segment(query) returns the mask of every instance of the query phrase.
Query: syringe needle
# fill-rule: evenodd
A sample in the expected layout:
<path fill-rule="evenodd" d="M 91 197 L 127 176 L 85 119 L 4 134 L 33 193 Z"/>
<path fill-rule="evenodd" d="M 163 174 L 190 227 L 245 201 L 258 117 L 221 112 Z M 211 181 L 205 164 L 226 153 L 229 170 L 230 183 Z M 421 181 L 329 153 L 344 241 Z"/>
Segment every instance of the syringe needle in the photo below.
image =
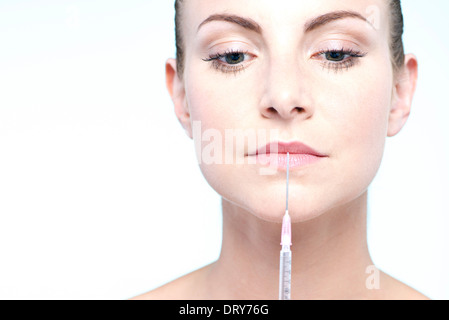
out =
<path fill-rule="evenodd" d="M 287 171 L 286 188 L 286 211 L 288 214 L 288 206 L 289 190 L 289 151 L 287 154 Z"/>
<path fill-rule="evenodd" d="M 281 300 L 290 300 L 291 294 L 291 252 L 290 248 L 291 244 L 291 221 L 290 217 L 288 213 L 288 206 L 289 166 L 289 153 L 287 153 L 287 176 L 286 199 L 286 211 L 283 220 L 282 225 L 282 229 L 281 242 L 282 248 L 280 253 L 280 257 L 279 298 Z"/>
<path fill-rule="evenodd" d="M 291 222 L 290 217 L 288 211 L 288 207 L 289 185 L 289 153 L 287 153 L 287 171 L 286 192 L 286 209 L 285 214 L 283 218 L 282 228 L 281 245 L 286 245 L 290 246 L 291 244 Z"/>

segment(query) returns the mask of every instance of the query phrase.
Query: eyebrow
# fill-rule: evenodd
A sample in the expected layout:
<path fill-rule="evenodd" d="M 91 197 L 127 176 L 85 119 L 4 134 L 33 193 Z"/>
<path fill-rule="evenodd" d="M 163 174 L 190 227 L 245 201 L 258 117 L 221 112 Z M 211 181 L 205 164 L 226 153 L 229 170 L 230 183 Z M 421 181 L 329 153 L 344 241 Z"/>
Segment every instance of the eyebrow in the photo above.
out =
<path fill-rule="evenodd" d="M 347 18 L 355 18 L 364 21 L 370 25 L 374 28 L 374 27 L 364 16 L 359 13 L 354 11 L 343 10 L 341 11 L 336 11 L 324 14 L 313 19 L 306 23 L 304 27 L 304 34 L 333 21 L 339 20 Z"/>
<path fill-rule="evenodd" d="M 244 18 L 237 15 L 229 14 L 215 14 L 210 16 L 199 25 L 198 30 L 204 25 L 210 22 L 215 21 L 224 21 L 232 23 L 239 25 L 244 28 L 249 30 L 254 31 L 257 33 L 262 34 L 262 29 L 258 23 L 257 23 L 253 20 L 248 18 Z"/>
<path fill-rule="evenodd" d="M 327 24 L 334 21 L 343 19 L 348 18 L 354 18 L 365 21 L 374 28 L 370 22 L 362 15 L 359 12 L 344 10 L 327 13 L 312 19 L 305 23 L 304 28 L 304 33 L 307 33 L 311 31 Z M 199 31 L 202 26 L 210 22 L 215 21 L 224 21 L 236 24 L 248 30 L 254 31 L 259 34 L 262 34 L 263 30 L 261 26 L 258 23 L 251 19 L 232 14 L 213 14 L 203 21 L 198 27 L 197 32 Z"/>

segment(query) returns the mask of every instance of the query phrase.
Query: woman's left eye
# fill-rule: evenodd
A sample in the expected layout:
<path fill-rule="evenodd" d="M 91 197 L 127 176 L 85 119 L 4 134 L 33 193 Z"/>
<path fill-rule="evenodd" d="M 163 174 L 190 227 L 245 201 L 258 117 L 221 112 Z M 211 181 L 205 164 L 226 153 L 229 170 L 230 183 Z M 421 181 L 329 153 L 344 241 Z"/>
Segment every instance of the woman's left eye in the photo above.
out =
<path fill-rule="evenodd" d="M 344 68 L 348 69 L 356 64 L 359 58 L 363 58 L 367 53 L 362 52 L 350 49 L 348 50 L 343 49 L 339 50 L 324 50 L 317 53 L 313 56 L 323 56 L 325 60 L 322 63 L 323 68 L 333 69 L 336 71 L 340 70 Z"/>
<path fill-rule="evenodd" d="M 334 61 L 338 62 L 344 60 L 345 56 L 346 55 L 342 52 L 337 52 L 332 51 L 325 53 L 325 55 L 326 59 L 330 61 Z"/>

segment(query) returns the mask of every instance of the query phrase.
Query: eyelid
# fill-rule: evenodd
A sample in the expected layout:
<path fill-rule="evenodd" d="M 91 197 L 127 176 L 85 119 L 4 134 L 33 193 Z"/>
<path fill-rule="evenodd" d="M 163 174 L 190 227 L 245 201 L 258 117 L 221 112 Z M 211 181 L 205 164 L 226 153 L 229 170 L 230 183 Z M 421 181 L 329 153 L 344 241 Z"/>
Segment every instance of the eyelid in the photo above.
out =
<path fill-rule="evenodd" d="M 253 46 L 249 43 L 242 41 L 229 40 L 224 42 L 221 41 L 217 44 L 213 45 L 208 48 L 208 52 L 212 52 L 215 54 L 227 52 L 231 51 L 234 52 L 245 52 L 249 51 L 255 53 L 253 54 L 258 54 L 258 52 L 254 46 Z"/>
<path fill-rule="evenodd" d="M 233 65 L 228 64 L 224 61 L 222 59 L 229 55 L 234 54 L 242 54 L 246 56 L 250 56 L 254 57 L 252 59 L 248 59 L 243 62 L 236 64 L 238 65 L 242 65 L 242 64 L 251 62 L 251 60 L 252 60 L 257 56 L 253 54 L 248 50 L 230 49 L 226 49 L 226 50 L 222 52 L 220 51 L 214 54 L 210 54 L 208 58 L 206 59 L 201 59 L 204 61 L 214 61 L 218 63 L 222 63 L 222 64 L 231 66 Z"/>
<path fill-rule="evenodd" d="M 327 48 L 329 49 L 323 49 L 316 52 L 312 55 L 312 58 L 323 55 L 323 54 L 331 52 L 344 53 L 345 55 L 349 55 L 351 57 L 358 58 L 363 57 L 367 55 L 367 52 L 364 52 L 360 50 L 349 48 L 343 47 L 341 47 L 337 49 Z"/>
<path fill-rule="evenodd" d="M 222 33 L 218 34 L 210 34 L 205 38 L 201 40 L 199 44 L 202 49 L 208 52 L 213 51 L 223 51 L 227 49 L 233 48 L 238 49 L 250 49 L 257 53 L 259 48 L 261 44 L 253 39 L 242 35 L 238 33 L 236 34 L 230 33 L 226 31 L 222 31 Z"/>
<path fill-rule="evenodd" d="M 337 38 L 335 39 L 327 39 L 323 41 L 321 41 L 317 44 L 311 44 L 309 47 L 308 52 L 307 52 L 309 56 L 314 53 L 324 50 L 328 50 L 332 51 L 333 50 L 337 51 L 343 49 L 341 48 L 347 49 L 351 49 L 354 51 L 365 51 L 361 48 L 364 47 L 359 43 L 350 40 Z"/>

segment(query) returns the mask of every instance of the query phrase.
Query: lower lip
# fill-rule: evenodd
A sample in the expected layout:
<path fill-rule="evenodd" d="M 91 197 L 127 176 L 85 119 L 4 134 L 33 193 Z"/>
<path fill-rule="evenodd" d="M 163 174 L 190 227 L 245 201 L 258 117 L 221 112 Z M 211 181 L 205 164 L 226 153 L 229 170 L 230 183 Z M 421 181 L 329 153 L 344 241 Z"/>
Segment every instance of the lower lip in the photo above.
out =
<path fill-rule="evenodd" d="M 259 154 L 259 155 L 252 156 L 257 158 L 257 163 L 266 166 L 275 167 L 279 169 L 287 169 L 287 154 Z M 309 154 L 289 154 L 289 169 L 299 168 L 316 163 L 326 157 L 317 156 Z"/>

